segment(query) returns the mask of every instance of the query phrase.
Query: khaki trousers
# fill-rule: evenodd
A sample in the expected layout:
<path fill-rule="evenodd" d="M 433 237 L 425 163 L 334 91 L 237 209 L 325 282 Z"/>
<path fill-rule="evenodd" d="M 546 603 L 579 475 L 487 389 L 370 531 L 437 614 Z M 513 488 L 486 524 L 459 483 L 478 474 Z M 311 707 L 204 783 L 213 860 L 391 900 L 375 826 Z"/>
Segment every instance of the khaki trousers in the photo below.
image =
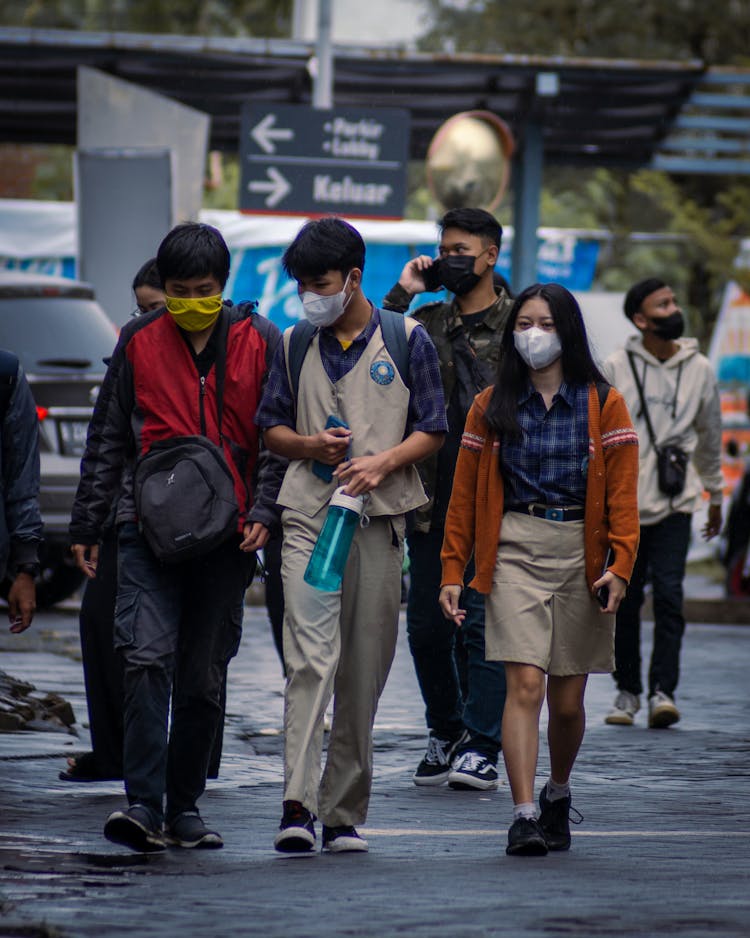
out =
<path fill-rule="evenodd" d="M 316 590 L 302 578 L 327 512 L 327 504 L 312 518 L 287 508 L 283 513 L 282 573 L 285 599 L 284 653 L 287 676 L 285 694 L 285 800 L 298 800 L 328 826 L 356 825 L 365 822 L 372 783 L 372 729 L 379 699 L 392 663 L 397 639 L 404 530 L 404 516 L 373 517 L 368 528 L 359 528 L 355 535 L 340 591 L 332 594 Z M 333 693 L 334 707 L 325 768 L 321 779 L 324 713 Z"/>

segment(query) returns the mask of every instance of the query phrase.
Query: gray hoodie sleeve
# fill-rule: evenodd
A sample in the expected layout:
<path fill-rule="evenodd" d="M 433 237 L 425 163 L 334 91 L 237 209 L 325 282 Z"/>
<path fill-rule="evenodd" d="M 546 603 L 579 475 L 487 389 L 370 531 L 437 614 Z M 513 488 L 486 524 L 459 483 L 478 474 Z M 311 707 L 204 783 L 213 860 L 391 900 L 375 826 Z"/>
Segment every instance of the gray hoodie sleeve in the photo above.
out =
<path fill-rule="evenodd" d="M 724 481 L 721 469 L 722 423 L 720 399 L 717 381 L 709 362 L 705 360 L 704 374 L 701 390 L 701 402 L 694 424 L 698 438 L 698 442 L 693 457 L 693 462 L 705 489 L 711 495 L 711 504 L 721 504 Z"/>

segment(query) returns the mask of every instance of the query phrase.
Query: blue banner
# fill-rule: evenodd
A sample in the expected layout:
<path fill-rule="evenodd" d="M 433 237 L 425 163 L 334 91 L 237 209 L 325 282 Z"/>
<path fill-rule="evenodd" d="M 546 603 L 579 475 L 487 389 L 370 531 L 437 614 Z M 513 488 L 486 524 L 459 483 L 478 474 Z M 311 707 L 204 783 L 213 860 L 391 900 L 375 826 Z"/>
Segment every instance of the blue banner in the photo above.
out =
<path fill-rule="evenodd" d="M 282 247 L 256 247 L 232 252 L 232 272 L 225 294 L 236 302 L 249 299 L 258 300 L 260 312 L 276 323 L 282 331 L 301 317 L 302 309 L 294 282 L 288 279 L 281 266 Z M 598 242 L 566 238 L 559 241 L 540 240 L 537 274 L 539 281 L 560 283 L 571 290 L 587 290 L 591 287 L 598 257 Z M 396 282 L 406 262 L 419 254 L 435 255 L 435 243 L 421 244 L 372 244 L 368 245 L 363 281 L 364 294 L 377 306 Z M 495 269 L 511 281 L 511 248 L 504 245 Z M 419 294 L 413 301 L 411 309 L 444 298 L 447 293 L 443 292 Z"/>

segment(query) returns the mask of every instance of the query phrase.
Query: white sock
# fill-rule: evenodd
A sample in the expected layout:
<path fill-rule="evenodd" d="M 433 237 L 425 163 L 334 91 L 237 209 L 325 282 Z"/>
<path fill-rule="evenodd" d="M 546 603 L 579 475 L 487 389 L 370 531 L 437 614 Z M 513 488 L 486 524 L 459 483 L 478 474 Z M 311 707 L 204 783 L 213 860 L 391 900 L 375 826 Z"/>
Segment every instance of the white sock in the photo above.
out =
<path fill-rule="evenodd" d="M 546 784 L 546 796 L 548 800 L 553 802 L 570 796 L 570 786 L 568 782 L 561 784 L 556 783 L 550 776 Z"/>
<path fill-rule="evenodd" d="M 532 802 L 526 803 L 514 804 L 513 809 L 513 817 L 514 821 L 521 817 L 529 819 L 536 819 L 537 813 L 535 804 Z"/>

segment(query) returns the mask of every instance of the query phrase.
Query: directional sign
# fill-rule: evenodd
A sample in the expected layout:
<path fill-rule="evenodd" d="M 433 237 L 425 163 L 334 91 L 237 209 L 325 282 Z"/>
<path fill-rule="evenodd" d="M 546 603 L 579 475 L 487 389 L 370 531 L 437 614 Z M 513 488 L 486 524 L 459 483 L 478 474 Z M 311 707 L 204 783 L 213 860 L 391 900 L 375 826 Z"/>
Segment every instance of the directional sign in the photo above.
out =
<path fill-rule="evenodd" d="M 363 109 L 341 108 L 321 110 L 301 105 L 263 105 L 247 103 L 242 112 L 241 150 L 240 210 L 250 213 L 297 214 L 308 216 L 335 214 L 374 218 L 401 218 L 404 212 L 409 134 L 408 111 L 390 108 Z"/>

